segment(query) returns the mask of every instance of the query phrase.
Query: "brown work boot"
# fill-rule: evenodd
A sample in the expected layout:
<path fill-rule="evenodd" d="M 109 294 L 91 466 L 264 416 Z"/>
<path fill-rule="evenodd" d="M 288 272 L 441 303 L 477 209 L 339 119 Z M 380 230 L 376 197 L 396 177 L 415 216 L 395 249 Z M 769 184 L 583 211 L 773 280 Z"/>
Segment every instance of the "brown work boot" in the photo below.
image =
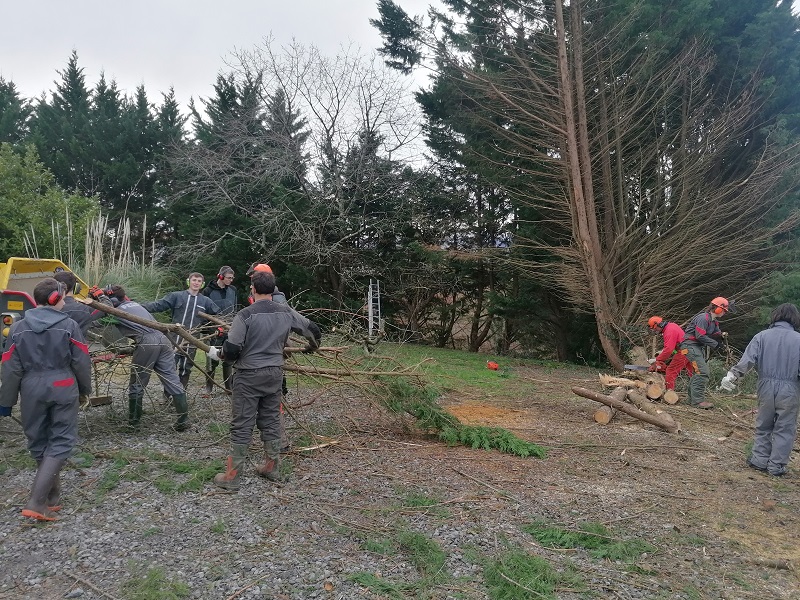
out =
<path fill-rule="evenodd" d="M 213 483 L 220 488 L 231 491 L 239 491 L 241 483 L 241 470 L 247 457 L 248 444 L 232 444 L 232 453 L 228 458 L 225 472 L 215 475 Z"/>
<path fill-rule="evenodd" d="M 691 405 L 696 408 L 708 410 L 709 409 L 713 409 L 714 405 L 710 402 L 705 401 L 694 405 Z"/>
<path fill-rule="evenodd" d="M 280 440 L 264 441 L 265 458 L 265 462 L 256 468 L 258 475 L 274 482 L 282 482 L 283 480 L 280 474 L 280 466 L 281 460 L 280 456 L 281 444 Z"/>

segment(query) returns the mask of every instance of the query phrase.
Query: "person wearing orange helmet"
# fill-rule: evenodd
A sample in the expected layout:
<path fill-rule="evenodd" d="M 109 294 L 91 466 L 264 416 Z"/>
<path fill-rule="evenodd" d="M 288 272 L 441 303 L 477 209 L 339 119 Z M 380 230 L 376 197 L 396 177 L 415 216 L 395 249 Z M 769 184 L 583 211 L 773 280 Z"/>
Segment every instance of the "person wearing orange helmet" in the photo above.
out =
<path fill-rule="evenodd" d="M 688 370 L 690 377 L 692 373 L 685 355 L 678 351 L 678 346 L 683 340 L 685 335 L 683 329 L 675 323 L 666 321 L 660 316 L 652 316 L 648 321 L 648 326 L 653 332 L 662 334 L 664 343 L 662 351 L 656 357 L 649 371 L 664 372 L 666 389 L 674 389 L 677 377 L 684 368 Z"/>
<path fill-rule="evenodd" d="M 687 359 L 692 370 L 689 388 L 689 404 L 697 408 L 706 409 L 713 409 L 713 404 L 704 400 L 710 376 L 709 369 L 704 356 L 704 347 L 715 348 L 720 344 L 718 340 L 726 335 L 721 330 L 718 323 L 718 319 L 728 313 L 730 309 L 730 302 L 725 297 L 715 297 L 704 311 L 695 315 L 686 327 L 684 339 L 679 346 L 681 352 Z"/>

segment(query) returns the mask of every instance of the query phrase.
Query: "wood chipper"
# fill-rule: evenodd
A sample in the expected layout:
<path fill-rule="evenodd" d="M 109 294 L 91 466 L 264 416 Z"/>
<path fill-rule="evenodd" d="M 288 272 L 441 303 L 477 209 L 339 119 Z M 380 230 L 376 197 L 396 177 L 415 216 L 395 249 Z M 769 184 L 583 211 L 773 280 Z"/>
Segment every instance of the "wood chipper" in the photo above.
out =
<path fill-rule="evenodd" d="M 53 276 L 56 272 L 71 271 L 61 260 L 12 257 L 0 264 L 0 349 L 5 349 L 6 340 L 11 326 L 14 322 L 23 318 L 26 311 L 37 306 L 33 298 L 33 291 L 36 285 L 44 279 Z M 76 274 L 78 284 L 73 292 L 76 298 L 85 298 L 89 288 Z M 93 406 L 111 404 L 111 396 L 91 396 L 88 402 Z M 93 354 L 92 360 L 95 373 L 95 380 L 97 380 L 96 362 L 105 358 L 104 354 L 97 355 Z"/>

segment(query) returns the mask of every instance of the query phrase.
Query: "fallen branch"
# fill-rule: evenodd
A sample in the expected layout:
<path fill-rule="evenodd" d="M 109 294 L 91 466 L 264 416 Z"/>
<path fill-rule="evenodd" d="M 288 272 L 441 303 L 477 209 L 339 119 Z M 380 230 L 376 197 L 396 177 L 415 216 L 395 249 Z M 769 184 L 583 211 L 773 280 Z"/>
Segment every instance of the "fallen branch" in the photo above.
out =
<path fill-rule="evenodd" d="M 180 324 L 167 324 L 152 320 L 148 320 L 119 309 L 96 301 L 90 298 L 81 301 L 93 308 L 100 310 L 106 313 L 128 321 L 166 333 L 172 333 L 177 335 L 204 352 L 208 352 L 210 346 L 201 340 L 195 337 L 191 334 Z"/>

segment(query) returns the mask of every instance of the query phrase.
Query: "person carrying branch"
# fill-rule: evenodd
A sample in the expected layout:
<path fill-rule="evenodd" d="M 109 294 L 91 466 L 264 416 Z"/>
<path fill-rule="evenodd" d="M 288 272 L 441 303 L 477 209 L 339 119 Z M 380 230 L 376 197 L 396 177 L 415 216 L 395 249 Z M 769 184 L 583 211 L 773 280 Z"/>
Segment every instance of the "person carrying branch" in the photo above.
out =
<path fill-rule="evenodd" d="M 80 293 L 81 285 L 78 281 L 74 273 L 67 271 L 61 271 L 53 275 L 54 279 L 64 284 L 65 288 L 64 305 L 62 311 L 75 321 L 79 326 L 84 337 L 88 340 L 88 331 L 98 325 L 98 321 L 107 315 L 98 309 L 93 309 L 74 298 L 74 293 Z"/>
<path fill-rule="evenodd" d="M 718 323 L 718 319 L 726 314 L 730 308 L 729 301 L 723 297 L 715 297 L 704 311 L 695 315 L 685 329 L 684 339 L 679 345 L 680 350 L 686 357 L 692 370 L 689 387 L 689 404 L 697 408 L 706 409 L 713 409 L 713 404 L 704 400 L 710 376 L 709 369 L 704 356 L 704 347 L 717 348 L 720 342 L 718 340 L 726 336 L 721 330 Z"/>
<path fill-rule="evenodd" d="M 648 321 L 649 328 L 656 333 L 663 334 L 663 347 L 648 370 L 652 372 L 663 372 L 665 376 L 665 387 L 669 390 L 674 390 L 677 377 L 683 369 L 687 369 L 690 377 L 692 372 L 685 355 L 679 351 L 678 346 L 684 339 L 685 334 L 682 328 L 675 323 L 666 321 L 660 316 L 652 316 Z"/>
<path fill-rule="evenodd" d="M 225 265 L 220 268 L 214 282 L 210 282 L 202 289 L 201 293 L 212 300 L 220 309 L 219 316 L 232 316 L 238 311 L 238 293 L 236 287 L 232 285 L 235 273 L 230 266 Z M 206 390 L 209 395 L 213 392 L 213 382 L 216 369 L 220 361 L 215 361 L 207 356 L 206 361 Z M 223 384 L 226 391 L 230 391 L 231 366 L 223 361 L 222 366 Z M 222 346 L 224 339 L 224 335 L 218 335 L 209 342 L 218 348 Z"/>
<path fill-rule="evenodd" d="M 271 297 L 275 287 L 274 274 L 256 271 L 251 278 L 251 293 L 255 301 L 235 316 L 221 353 L 213 346 L 209 351 L 210 356 L 233 363 L 235 370 L 233 381 L 231 435 L 231 454 L 228 458 L 225 472 L 216 475 L 213 481 L 216 486 L 236 492 L 240 487 L 241 470 L 245 463 L 254 425 L 259 429 L 265 452 L 265 463 L 256 469 L 259 475 L 273 481 L 281 481 L 279 472 L 281 443 L 279 409 L 282 398 L 281 387 L 283 376 L 284 348 L 291 331 L 304 336 L 308 342 L 307 351 L 313 351 L 320 346 L 321 333 L 318 326 L 286 305 L 274 302 Z"/>
<path fill-rule="evenodd" d="M 134 429 L 139 426 L 143 408 L 143 398 L 153 370 L 162 384 L 165 396 L 170 396 L 178 417 L 172 428 L 176 431 L 183 431 L 189 428 L 188 407 L 186 392 L 176 372 L 172 345 L 165 335 L 159 331 L 137 323 L 120 318 L 117 325 L 121 334 L 134 342 L 135 348 L 133 353 L 128 392 L 129 398 L 129 427 Z M 93 287 L 89 294 L 94 300 L 101 301 L 103 295 L 109 296 L 113 305 L 118 309 L 145 320 L 155 321 L 154 317 L 141 305 L 127 298 L 124 288 L 118 285 L 113 285 L 105 290 Z"/>
<path fill-rule="evenodd" d="M 78 324 L 63 312 L 65 289 L 64 285 L 52 278 L 45 278 L 34 287 L 33 294 L 37 307 L 27 311 L 22 319 L 11 326 L 2 357 L 0 396 L 0 416 L 10 416 L 12 407 L 20 400 L 23 429 L 28 442 L 28 449 L 38 466 L 28 501 L 22 511 L 22 516 L 42 521 L 55 521 L 60 507 L 60 471 L 78 442 L 78 414 L 80 397 L 91 394 L 91 362 L 87 346 Z"/>
<path fill-rule="evenodd" d="M 220 313 L 220 308 L 209 298 L 199 293 L 204 284 L 204 278 L 202 274 L 193 271 L 186 280 L 187 290 L 172 292 L 158 300 L 140 305 L 148 312 L 155 313 L 170 311 L 172 322 L 183 326 L 188 330 L 204 325 L 208 322 L 198 316 L 197 312 L 204 312 L 211 315 L 216 315 Z M 189 379 L 197 348 L 191 345 L 187 347 L 183 344 L 180 338 L 175 338 L 177 342 L 184 351 L 175 353 L 175 361 L 181 383 L 186 391 Z"/>
<path fill-rule="evenodd" d="M 729 392 L 735 390 L 735 381 L 746 374 L 752 367 L 758 371 L 757 397 L 758 401 L 753 448 L 746 463 L 752 468 L 778 477 L 786 474 L 797 431 L 797 420 L 800 407 L 800 332 L 800 312 L 794 304 L 786 303 L 778 306 L 771 312 L 769 328 L 756 334 L 746 348 L 740 361 L 729 370 L 719 385 Z"/>

